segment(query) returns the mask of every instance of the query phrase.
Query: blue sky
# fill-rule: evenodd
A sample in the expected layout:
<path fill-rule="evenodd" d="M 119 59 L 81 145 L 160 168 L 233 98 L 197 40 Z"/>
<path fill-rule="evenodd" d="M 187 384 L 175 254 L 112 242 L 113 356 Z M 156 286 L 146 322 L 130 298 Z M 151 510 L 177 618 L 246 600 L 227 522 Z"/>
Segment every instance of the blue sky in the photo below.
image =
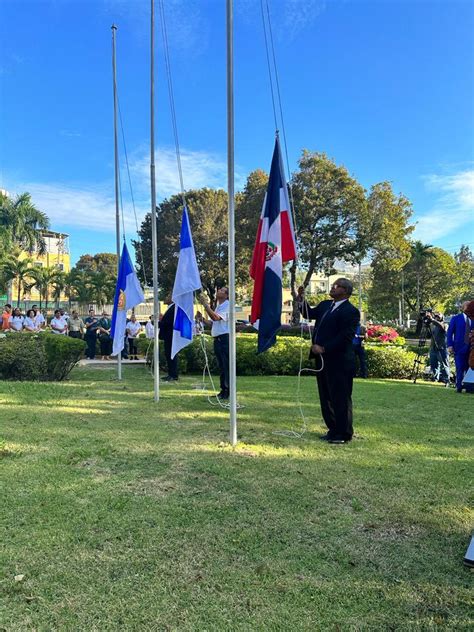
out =
<path fill-rule="evenodd" d="M 270 0 L 291 170 L 295 169 L 302 148 L 325 152 L 350 170 L 364 186 L 390 179 L 396 191 L 407 195 L 414 205 L 417 238 L 453 252 L 463 242 L 474 248 L 474 91 L 473 52 L 474 3 L 462 0 L 438 1 Z M 113 124 L 111 62 L 111 23 L 118 24 L 117 43 L 119 92 L 133 185 L 139 220 L 149 208 L 149 0 L 2 0 L 0 10 L 0 187 L 14 193 L 29 190 L 38 206 L 50 216 L 53 229 L 68 232 L 74 261 L 84 252 L 114 251 Z M 226 186 L 225 0 L 165 0 L 185 187 Z M 250 171 L 259 167 L 268 171 L 273 147 L 274 127 L 259 0 L 235 0 L 236 185 L 241 187 Z M 179 191 L 160 35 L 157 28 L 156 128 L 158 197 L 168 196 Z M 123 192 L 127 238 L 134 238 L 135 224 L 124 173 Z"/>

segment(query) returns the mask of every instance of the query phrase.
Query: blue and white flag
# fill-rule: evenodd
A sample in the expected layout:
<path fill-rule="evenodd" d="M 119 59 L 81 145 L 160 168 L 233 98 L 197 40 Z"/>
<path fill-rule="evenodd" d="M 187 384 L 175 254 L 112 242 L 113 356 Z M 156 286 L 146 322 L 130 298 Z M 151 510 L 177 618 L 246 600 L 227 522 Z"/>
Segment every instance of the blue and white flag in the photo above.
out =
<path fill-rule="evenodd" d="M 194 319 L 193 302 L 193 292 L 201 289 L 201 282 L 190 227 L 188 212 L 185 206 L 183 210 L 180 238 L 180 252 L 172 296 L 175 307 L 171 356 L 173 359 L 181 349 L 191 343 L 193 336 L 193 323 Z"/>
<path fill-rule="evenodd" d="M 113 350 L 112 355 L 118 355 L 124 347 L 124 341 L 127 318 L 127 310 L 134 308 L 135 306 L 144 301 L 144 295 L 128 252 L 125 242 L 124 243 L 119 266 L 119 270 L 115 294 L 111 330 L 111 336 L 113 339 Z"/>

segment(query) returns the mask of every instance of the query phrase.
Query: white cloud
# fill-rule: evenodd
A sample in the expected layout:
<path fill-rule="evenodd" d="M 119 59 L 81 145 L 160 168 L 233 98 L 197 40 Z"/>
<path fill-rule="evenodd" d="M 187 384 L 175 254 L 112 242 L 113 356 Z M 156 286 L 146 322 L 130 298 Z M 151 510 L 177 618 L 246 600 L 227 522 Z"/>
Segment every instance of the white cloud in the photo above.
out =
<path fill-rule="evenodd" d="M 463 229 L 467 231 L 474 229 L 474 168 L 464 170 L 452 175 L 438 175 L 434 174 L 423 177 L 428 190 L 436 195 L 437 199 L 432 209 L 428 212 L 419 217 L 414 233 L 415 238 L 429 243 L 448 235 L 457 230 Z"/>
<path fill-rule="evenodd" d="M 47 214 L 53 228 L 76 227 L 105 232 L 115 232 L 115 202 L 113 181 L 96 184 L 73 185 L 68 183 L 10 180 L 6 177 L 5 188 L 14 195 L 26 191 L 30 193 L 36 206 Z M 187 190 L 202 187 L 227 188 L 227 163 L 222 157 L 203 151 L 193 151 L 184 149 L 181 156 L 184 182 Z M 129 164 L 138 222 L 139 225 L 150 208 L 150 171 L 148 150 L 141 148 L 131 154 Z M 168 148 L 158 148 L 156 152 L 156 185 L 158 202 L 162 199 L 178 193 L 180 188 L 175 152 Z M 122 165 L 121 177 L 125 227 L 128 235 L 135 235 L 136 227 L 125 165 Z M 236 172 L 236 189 L 242 187 L 246 179 Z"/>
<path fill-rule="evenodd" d="M 183 149 L 180 152 L 184 186 L 185 190 L 195 189 L 204 187 L 217 188 L 227 188 L 227 161 L 219 155 L 204 151 L 195 151 Z M 155 158 L 156 164 L 156 186 L 158 199 L 162 199 L 181 192 L 175 149 L 162 148 L 157 150 Z M 129 161 L 132 181 L 133 184 L 142 195 L 149 191 L 150 173 L 150 157 L 147 149 L 139 148 L 131 157 Z M 236 188 L 241 188 L 245 182 L 245 178 L 237 167 L 235 176 Z"/>

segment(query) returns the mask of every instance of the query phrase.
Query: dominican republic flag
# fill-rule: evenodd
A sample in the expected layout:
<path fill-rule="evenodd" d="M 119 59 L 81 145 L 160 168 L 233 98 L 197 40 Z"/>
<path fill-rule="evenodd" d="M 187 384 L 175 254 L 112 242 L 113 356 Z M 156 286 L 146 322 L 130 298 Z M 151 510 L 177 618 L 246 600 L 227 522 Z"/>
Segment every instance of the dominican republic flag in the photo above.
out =
<path fill-rule="evenodd" d="M 278 136 L 277 135 L 272 161 L 268 186 L 258 227 L 250 271 L 250 275 L 254 281 L 254 287 L 250 320 L 258 329 L 258 353 L 265 351 L 276 342 L 276 334 L 281 326 L 282 296 L 282 271 L 283 263 L 296 259 L 296 247 L 287 188 Z"/>
<path fill-rule="evenodd" d="M 201 289 L 201 283 L 190 227 L 188 212 L 186 207 L 183 208 L 179 258 L 172 296 L 175 307 L 171 357 L 173 358 L 183 348 L 192 342 L 194 314 L 193 307 L 193 292 Z"/>
<path fill-rule="evenodd" d="M 127 317 L 127 311 L 144 301 L 144 296 L 134 268 L 127 248 L 124 242 L 119 265 L 119 270 L 115 294 L 113 311 L 111 329 L 111 336 L 113 339 L 113 350 L 112 355 L 117 355 L 124 349 L 124 341 Z"/>

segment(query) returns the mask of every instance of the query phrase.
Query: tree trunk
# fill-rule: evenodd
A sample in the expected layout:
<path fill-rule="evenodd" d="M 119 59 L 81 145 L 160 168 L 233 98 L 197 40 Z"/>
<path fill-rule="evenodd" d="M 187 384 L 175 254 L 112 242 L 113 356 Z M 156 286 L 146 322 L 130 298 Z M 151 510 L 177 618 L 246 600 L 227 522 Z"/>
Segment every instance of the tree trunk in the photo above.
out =
<path fill-rule="evenodd" d="M 19 309 L 20 305 L 21 285 L 21 280 L 19 276 L 17 280 L 18 286 L 17 302 L 17 306 Z"/>

